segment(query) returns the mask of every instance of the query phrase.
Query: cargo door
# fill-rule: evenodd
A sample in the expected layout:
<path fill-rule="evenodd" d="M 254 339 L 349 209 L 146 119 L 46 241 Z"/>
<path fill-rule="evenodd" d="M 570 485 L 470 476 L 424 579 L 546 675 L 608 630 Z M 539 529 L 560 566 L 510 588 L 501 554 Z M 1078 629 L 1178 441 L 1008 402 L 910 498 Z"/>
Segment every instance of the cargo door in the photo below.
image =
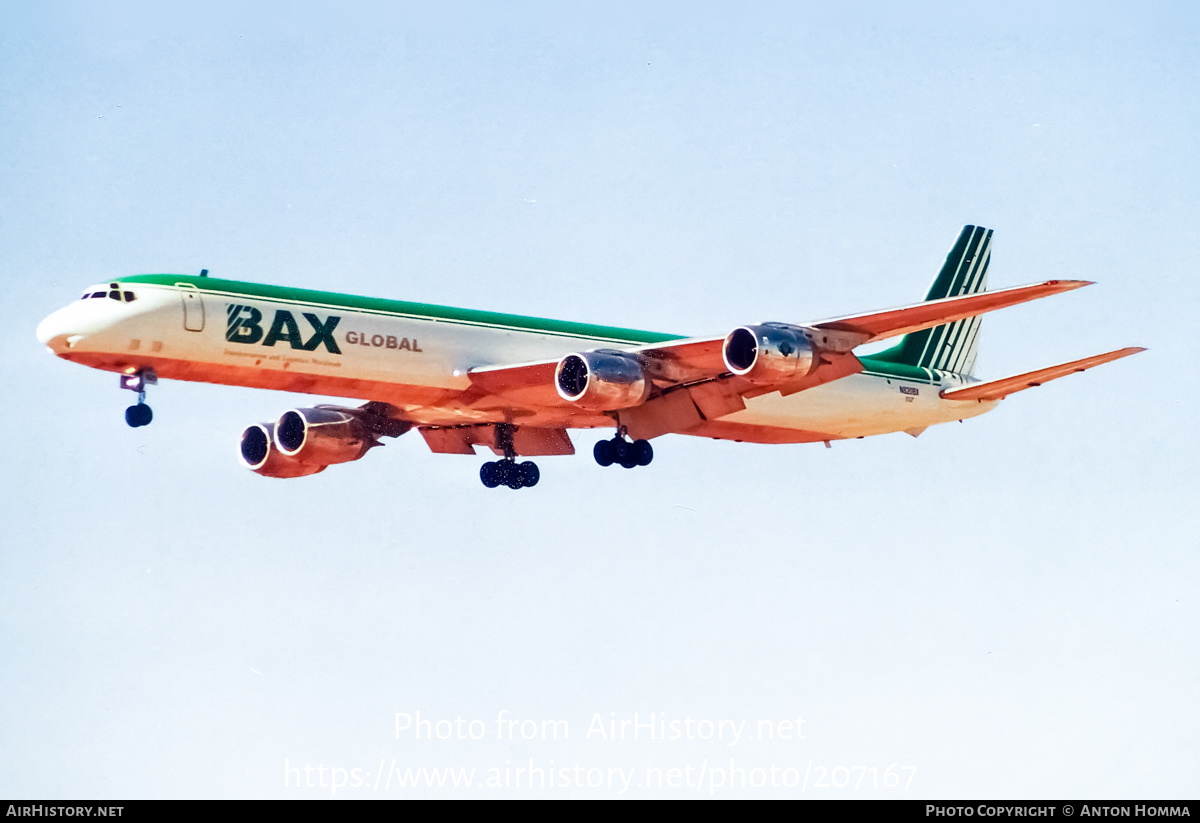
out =
<path fill-rule="evenodd" d="M 180 289 L 181 298 L 183 302 L 184 316 L 184 328 L 189 331 L 199 332 L 203 331 L 205 319 L 203 300 L 200 293 L 196 286 L 186 283 L 175 283 L 176 287 Z"/>

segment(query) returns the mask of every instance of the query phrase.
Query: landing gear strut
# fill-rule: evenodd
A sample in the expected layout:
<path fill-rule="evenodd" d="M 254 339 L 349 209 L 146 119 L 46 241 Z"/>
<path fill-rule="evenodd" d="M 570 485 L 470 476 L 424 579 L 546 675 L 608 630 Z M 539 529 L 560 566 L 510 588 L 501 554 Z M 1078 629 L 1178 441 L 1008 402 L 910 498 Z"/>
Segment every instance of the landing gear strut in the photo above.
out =
<path fill-rule="evenodd" d="M 130 427 L 140 427 L 148 425 L 153 420 L 153 414 L 150 406 L 145 404 L 146 386 L 157 384 L 157 376 L 153 369 L 147 368 L 131 374 L 120 375 L 120 388 L 138 393 L 138 403 L 127 408 L 125 412 L 125 420 Z"/>
<path fill-rule="evenodd" d="M 653 460 L 653 449 L 649 441 L 643 440 L 628 441 L 623 427 L 611 440 L 603 440 L 596 443 L 593 450 L 594 458 L 599 465 L 607 467 L 615 463 L 625 468 L 630 469 L 636 466 L 648 466 Z"/>
<path fill-rule="evenodd" d="M 480 479 L 486 488 L 495 488 L 501 485 L 505 485 L 514 490 L 535 486 L 540 478 L 540 471 L 535 463 L 531 461 L 515 462 L 516 453 L 512 443 L 513 426 L 506 424 L 498 424 L 496 428 L 498 445 L 505 455 L 503 459 L 486 463 L 480 468 Z"/>

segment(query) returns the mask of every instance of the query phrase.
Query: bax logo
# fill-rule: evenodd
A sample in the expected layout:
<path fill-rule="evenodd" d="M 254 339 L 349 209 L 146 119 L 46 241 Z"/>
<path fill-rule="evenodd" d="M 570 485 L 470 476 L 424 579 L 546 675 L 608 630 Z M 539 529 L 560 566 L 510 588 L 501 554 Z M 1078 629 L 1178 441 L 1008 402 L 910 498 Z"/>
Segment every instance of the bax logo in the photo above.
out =
<path fill-rule="evenodd" d="M 233 343 L 258 344 L 265 346 L 274 346 L 277 342 L 286 341 L 293 350 L 315 351 L 322 343 L 331 354 L 342 354 L 333 336 L 333 331 L 341 320 L 340 316 L 330 316 L 323 323 L 317 315 L 305 312 L 301 315 L 312 328 L 312 335 L 305 342 L 302 338 L 299 326 L 291 311 L 276 309 L 269 329 L 264 334 L 262 312 L 253 306 L 233 304 L 227 304 L 227 321 L 226 340 Z"/>

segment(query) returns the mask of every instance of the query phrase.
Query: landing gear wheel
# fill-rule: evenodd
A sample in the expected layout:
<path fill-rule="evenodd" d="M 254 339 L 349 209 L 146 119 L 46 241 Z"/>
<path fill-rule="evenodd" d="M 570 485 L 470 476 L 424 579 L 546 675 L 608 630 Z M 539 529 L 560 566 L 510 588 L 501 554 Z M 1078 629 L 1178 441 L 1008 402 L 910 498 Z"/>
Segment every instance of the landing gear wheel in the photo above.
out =
<path fill-rule="evenodd" d="M 484 486 L 488 488 L 495 488 L 501 484 L 502 480 L 500 473 L 498 464 L 494 462 L 488 462 L 481 466 L 480 473 L 480 478 Z"/>
<path fill-rule="evenodd" d="M 602 466 L 608 466 L 615 463 L 629 469 L 639 466 L 647 466 L 653 461 L 653 448 L 648 441 L 641 439 L 631 442 L 625 438 L 623 431 L 611 439 L 597 442 L 594 447 L 593 454 L 597 463 Z"/>
<path fill-rule="evenodd" d="M 653 448 L 649 442 L 645 440 L 636 440 L 633 444 L 633 457 L 637 466 L 647 466 L 652 462 L 653 456 Z"/>
<path fill-rule="evenodd" d="M 540 481 L 540 471 L 536 464 L 530 461 L 526 461 L 518 464 L 513 459 L 507 458 L 501 460 L 485 463 L 480 469 L 480 478 L 484 486 L 488 488 L 494 488 L 504 485 L 514 490 L 535 486 Z"/>
<path fill-rule="evenodd" d="M 506 460 L 504 470 L 506 485 L 511 489 L 518 490 L 525 485 L 523 472 L 519 466 L 510 460 Z"/>
<path fill-rule="evenodd" d="M 629 460 L 633 445 L 623 438 L 616 438 L 610 442 L 610 452 L 613 458 L 613 462 L 619 463 L 624 466 Z"/>
<path fill-rule="evenodd" d="M 496 424 L 496 451 L 505 455 L 502 459 L 484 464 L 480 470 L 480 478 L 484 485 L 489 488 L 505 485 L 514 490 L 535 486 L 540 478 L 540 472 L 535 463 L 528 461 L 516 463 L 517 452 L 513 445 L 513 435 L 516 429 L 510 424 Z"/>
<path fill-rule="evenodd" d="M 614 461 L 612 450 L 612 442 L 607 440 L 601 440 L 596 443 L 593 450 L 593 454 L 596 461 L 600 466 L 605 467 L 612 465 Z"/>
<path fill-rule="evenodd" d="M 536 486 L 540 478 L 540 471 L 535 463 L 527 461 L 519 464 L 515 467 L 522 480 L 523 487 L 531 487 Z"/>
<path fill-rule="evenodd" d="M 119 375 L 119 384 L 122 389 L 129 390 L 137 393 L 138 401 L 136 405 L 128 407 L 125 413 L 125 419 L 128 425 L 135 428 L 147 425 L 153 420 L 153 414 L 149 406 L 145 405 L 146 387 L 157 383 L 157 376 L 152 368 L 144 368 L 132 373 Z"/>
<path fill-rule="evenodd" d="M 135 428 L 148 425 L 153 420 L 153 414 L 151 408 L 147 405 L 139 403 L 139 404 L 128 407 L 125 412 L 125 419 L 128 425 Z"/>

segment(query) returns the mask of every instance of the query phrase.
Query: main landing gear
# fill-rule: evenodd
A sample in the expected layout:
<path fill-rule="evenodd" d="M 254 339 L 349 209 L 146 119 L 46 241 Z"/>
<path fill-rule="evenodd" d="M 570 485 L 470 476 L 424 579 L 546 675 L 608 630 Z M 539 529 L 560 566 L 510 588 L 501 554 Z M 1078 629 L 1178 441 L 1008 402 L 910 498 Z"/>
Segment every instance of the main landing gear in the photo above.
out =
<path fill-rule="evenodd" d="M 593 452 L 594 458 L 599 465 L 607 467 L 615 463 L 620 465 L 627 469 L 631 469 L 637 466 L 646 466 L 650 464 L 653 458 L 653 448 L 647 440 L 640 440 L 630 441 L 626 438 L 623 429 L 610 440 L 603 440 L 596 443 Z"/>
<path fill-rule="evenodd" d="M 120 376 L 120 388 L 136 392 L 138 396 L 138 403 L 127 408 L 125 412 L 125 420 L 130 427 L 140 427 L 148 425 L 154 417 L 150 406 L 145 404 L 146 386 L 157 384 L 157 376 L 153 369 L 147 368 L 131 374 L 125 374 Z"/>
<path fill-rule="evenodd" d="M 531 461 L 515 462 L 516 453 L 512 441 L 513 429 L 511 425 L 500 424 L 496 425 L 497 445 L 506 455 L 503 459 L 486 463 L 480 468 L 480 479 L 486 488 L 495 488 L 501 485 L 505 485 L 514 490 L 535 486 L 540 478 L 540 471 L 535 463 Z"/>
<path fill-rule="evenodd" d="M 513 458 L 507 458 L 486 463 L 480 468 L 480 477 L 483 484 L 489 488 L 495 488 L 501 485 L 505 485 L 514 490 L 533 486 L 537 484 L 540 478 L 540 471 L 535 463 L 528 461 L 517 463 Z"/>

